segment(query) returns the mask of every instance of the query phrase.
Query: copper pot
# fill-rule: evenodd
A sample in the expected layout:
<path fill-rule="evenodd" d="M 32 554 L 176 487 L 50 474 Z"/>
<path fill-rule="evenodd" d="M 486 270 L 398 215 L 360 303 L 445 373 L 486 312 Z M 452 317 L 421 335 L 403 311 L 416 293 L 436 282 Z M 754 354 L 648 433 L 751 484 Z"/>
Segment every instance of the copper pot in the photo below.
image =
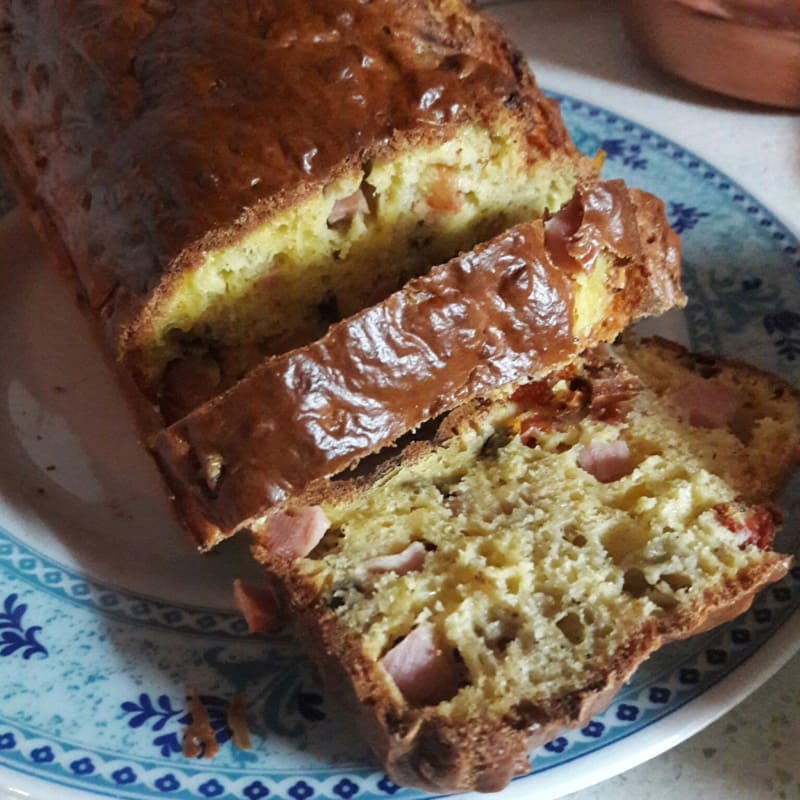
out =
<path fill-rule="evenodd" d="M 623 0 L 627 32 L 645 54 L 659 66 L 706 88 L 755 102 L 790 108 L 800 108 L 800 0 Z"/>

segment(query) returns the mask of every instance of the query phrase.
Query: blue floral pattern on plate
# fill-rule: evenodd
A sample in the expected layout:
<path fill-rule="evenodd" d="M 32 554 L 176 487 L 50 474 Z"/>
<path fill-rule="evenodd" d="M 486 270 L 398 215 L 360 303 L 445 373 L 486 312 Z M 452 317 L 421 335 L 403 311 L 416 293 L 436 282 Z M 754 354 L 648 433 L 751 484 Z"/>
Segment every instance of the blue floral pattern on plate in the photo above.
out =
<path fill-rule="evenodd" d="M 27 607 L 24 603 L 18 602 L 18 594 L 10 594 L 5 598 L 0 615 L 0 657 L 7 657 L 19 653 L 26 660 L 37 654 L 46 657 L 48 653 L 46 648 L 37 640 L 37 633 L 42 629 L 38 626 L 24 627 L 23 620 Z"/>
<path fill-rule="evenodd" d="M 315 673 L 288 637 L 250 638 L 236 614 L 167 603 L 104 584 L 61 565 L 0 527 L 0 766 L 47 782 L 114 797 L 233 798 L 280 800 L 410 798 L 420 793 L 401 788 L 375 770 L 367 752 L 326 705 Z M 624 118 L 574 98 L 560 97 L 565 119 L 578 146 L 590 155 L 602 148 L 606 155 L 605 173 L 658 193 L 664 199 L 669 219 L 684 241 L 684 285 L 691 301 L 684 315 L 688 341 L 695 348 L 730 354 L 746 353 L 748 360 L 797 380 L 800 369 L 800 246 L 795 236 L 733 181 L 677 145 Z M 533 774 L 557 768 L 638 732 L 700 696 L 759 649 L 800 604 L 800 569 L 795 568 L 782 582 L 761 593 L 748 613 L 725 627 L 664 649 L 634 675 L 607 710 L 578 731 L 568 731 L 538 751 L 532 759 Z M 184 705 L 188 679 L 204 701 L 221 751 L 213 761 L 184 759 L 180 754 L 182 730 L 191 718 Z M 245 697 L 255 749 L 241 752 L 231 746 L 227 720 L 228 701 L 239 693 Z M 783 551 L 798 552 L 797 515 L 798 493 L 791 490 L 783 500 L 790 513 L 779 543 Z"/>

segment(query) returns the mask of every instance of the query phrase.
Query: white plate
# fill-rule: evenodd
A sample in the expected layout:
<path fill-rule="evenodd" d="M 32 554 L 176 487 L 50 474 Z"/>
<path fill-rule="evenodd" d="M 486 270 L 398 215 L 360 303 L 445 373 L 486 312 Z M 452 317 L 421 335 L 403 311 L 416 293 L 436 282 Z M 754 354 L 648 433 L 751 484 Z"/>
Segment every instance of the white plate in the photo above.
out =
<path fill-rule="evenodd" d="M 5 400 L 0 411 L 0 787 L 9 794 L 45 800 L 83 796 L 206 798 L 367 800 L 418 795 L 396 787 L 372 767 L 365 747 L 336 722 L 307 663 L 289 640 L 245 637 L 241 620 L 229 609 L 231 578 L 253 570 L 241 541 L 201 559 L 171 518 L 155 469 L 137 443 L 127 409 L 70 300 L 27 228 L 13 215 L 0 224 L 0 252 L 5 254 L 0 281 L 0 387 Z M 798 241 L 774 216 L 724 175 L 672 142 L 614 114 L 566 97 L 563 111 L 577 144 L 590 153 L 602 146 L 608 156 L 606 175 L 619 175 L 664 197 L 672 224 L 683 234 L 688 309 L 659 320 L 656 327 L 696 348 L 742 357 L 797 380 L 800 338 Z M 554 798 L 623 770 L 671 746 L 711 721 L 771 674 L 797 648 L 800 620 L 790 614 L 800 603 L 800 573 L 796 571 L 763 593 L 745 616 L 719 630 L 666 648 L 640 669 L 606 712 L 540 750 L 533 760 L 533 774 L 513 782 L 504 796 Z M 185 690 L 195 686 L 209 705 L 222 749 L 213 761 L 188 761 L 178 753 Z M 235 750 L 227 741 L 225 705 L 239 691 L 247 696 L 256 748 L 248 754 Z M 783 501 L 790 512 L 778 547 L 798 553 L 798 492 L 790 489 Z"/>

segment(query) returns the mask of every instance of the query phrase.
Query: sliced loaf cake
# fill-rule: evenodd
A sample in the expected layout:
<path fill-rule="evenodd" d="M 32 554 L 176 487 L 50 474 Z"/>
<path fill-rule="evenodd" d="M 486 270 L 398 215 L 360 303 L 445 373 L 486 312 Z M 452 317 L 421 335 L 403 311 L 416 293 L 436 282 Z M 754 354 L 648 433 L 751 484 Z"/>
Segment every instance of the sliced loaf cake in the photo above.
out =
<path fill-rule="evenodd" d="M 522 220 L 560 207 L 595 169 L 570 143 L 556 105 L 542 96 L 524 62 L 495 23 L 462 0 L 278 0 L 274 2 L 187 0 L 183 2 L 4 0 L 0 4 L 0 158 L 95 317 L 102 322 L 115 355 L 148 398 L 173 419 L 230 384 L 265 354 L 283 352 L 318 337 L 330 323 L 389 295 L 411 277 Z"/>
<path fill-rule="evenodd" d="M 548 379 L 526 383 L 507 398 L 463 406 L 442 424 L 434 440 L 413 443 L 369 478 L 316 484 L 296 504 L 270 517 L 256 531 L 255 555 L 266 565 L 274 590 L 337 697 L 345 698 L 384 768 L 396 782 L 433 791 L 496 790 L 529 769 L 528 751 L 600 711 L 639 664 L 664 643 L 703 631 L 744 611 L 759 588 L 783 576 L 791 560 L 770 549 L 780 514 L 771 501 L 796 466 L 800 452 L 800 396 L 782 380 L 743 365 L 690 354 L 678 346 L 655 340 L 616 350 L 598 349 Z"/>
<path fill-rule="evenodd" d="M 234 387 L 163 431 L 156 440 L 157 457 L 174 493 L 177 512 L 203 549 L 254 523 L 317 478 L 334 474 L 460 403 L 517 380 L 544 372 L 566 363 L 592 343 L 611 340 L 633 320 L 684 303 L 679 283 L 679 241 L 666 222 L 663 206 L 656 198 L 613 181 L 581 187 L 571 201 L 551 217 L 521 224 L 417 279 L 384 301 L 336 325 L 318 342 L 263 362 Z"/>

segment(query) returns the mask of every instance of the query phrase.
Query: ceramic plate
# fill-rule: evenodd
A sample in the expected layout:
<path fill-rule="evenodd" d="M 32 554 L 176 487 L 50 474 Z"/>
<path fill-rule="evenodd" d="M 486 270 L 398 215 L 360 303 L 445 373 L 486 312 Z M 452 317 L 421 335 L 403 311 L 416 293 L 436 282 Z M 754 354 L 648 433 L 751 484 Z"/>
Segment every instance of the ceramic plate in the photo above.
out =
<path fill-rule="evenodd" d="M 249 638 L 230 604 L 230 579 L 250 567 L 242 542 L 230 543 L 208 558 L 196 557 L 185 535 L 172 523 L 154 467 L 136 442 L 128 412 L 70 300 L 27 228 L 11 213 L 0 231 L 5 263 L 0 278 L 0 386 L 4 400 L 0 414 L 0 792 L 43 800 L 88 794 L 124 798 L 246 798 L 360 800 L 416 797 L 375 770 L 362 743 L 340 724 L 309 665 L 288 638 Z M 606 173 L 656 192 L 665 200 L 671 224 L 683 237 L 688 308 L 658 321 L 658 329 L 699 349 L 741 357 L 800 382 L 800 258 L 797 239 L 766 209 L 716 169 L 675 144 L 623 118 L 566 96 L 562 108 L 576 143 L 586 152 L 606 151 Z M 506 797 L 557 797 L 640 762 L 696 731 L 760 683 L 789 656 L 797 641 L 800 574 L 796 568 L 785 580 L 762 593 L 748 613 L 723 628 L 665 649 L 640 669 L 608 709 L 581 730 L 565 733 L 532 757 L 532 775 L 512 782 Z M 181 733 L 188 719 L 183 698 L 192 686 L 207 704 L 221 750 L 214 760 L 187 760 L 181 754 Z M 225 722 L 227 704 L 237 693 L 246 696 L 255 748 L 248 752 L 233 748 Z M 778 548 L 798 553 L 798 490 L 789 490 L 783 502 L 790 511 Z"/>

